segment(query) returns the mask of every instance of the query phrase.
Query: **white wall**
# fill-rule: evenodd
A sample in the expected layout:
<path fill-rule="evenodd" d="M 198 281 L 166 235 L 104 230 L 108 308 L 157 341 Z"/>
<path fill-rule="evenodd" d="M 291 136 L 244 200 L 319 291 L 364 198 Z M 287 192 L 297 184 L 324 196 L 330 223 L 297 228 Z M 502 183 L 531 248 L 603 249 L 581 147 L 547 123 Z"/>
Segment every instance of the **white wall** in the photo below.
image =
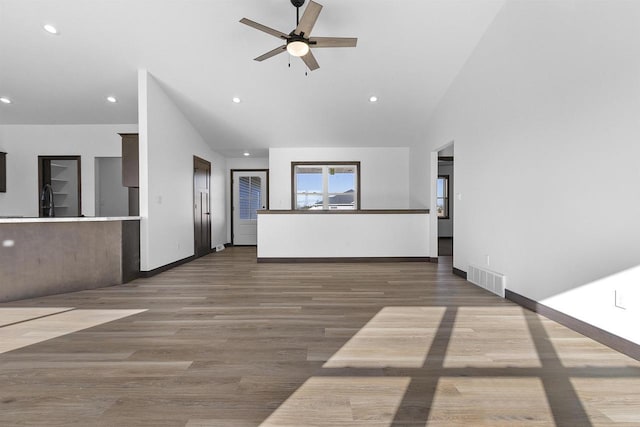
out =
<path fill-rule="evenodd" d="M 431 160 L 430 151 L 431 149 L 425 141 L 425 144 L 410 147 L 410 152 L 409 159 L 410 163 L 409 170 L 410 191 L 409 195 L 411 208 L 420 209 L 431 209 L 430 196 L 430 164 Z M 432 232 L 438 227 L 433 226 Z"/>
<path fill-rule="evenodd" d="M 242 158 L 227 158 L 226 162 L 227 166 L 227 170 L 238 169 L 268 169 L 269 165 L 269 158 L 262 158 L 244 157 Z M 228 175 L 230 176 L 230 172 Z"/>
<path fill-rule="evenodd" d="M 193 160 L 194 155 L 212 163 L 211 190 L 212 247 L 225 243 L 227 234 L 225 201 L 226 197 L 226 163 L 224 157 L 214 152 L 165 92 L 157 80 L 145 70 L 139 70 L 140 170 L 140 213 L 143 218 L 141 222 L 141 270 L 148 271 L 194 255 Z"/>
<path fill-rule="evenodd" d="M 470 263 L 485 265 L 486 255 L 490 255 L 490 269 L 506 274 L 509 289 L 640 344 L 639 308 L 624 310 L 614 308 L 614 290 L 620 289 L 638 298 L 637 280 L 615 278 L 611 275 L 640 265 L 640 198 L 637 191 L 640 180 L 640 38 L 637 33 L 640 16 L 640 2 L 606 1 L 562 1 L 554 2 L 507 2 L 440 104 L 430 123 L 426 146 L 411 152 L 419 163 L 434 149 L 455 140 L 456 190 L 462 199 L 456 200 L 454 266 L 466 271 Z M 416 170 L 413 176 L 412 199 L 424 201 L 429 192 L 425 172 Z M 608 165 L 612 160 L 617 164 L 614 172 Z"/>
<path fill-rule="evenodd" d="M 361 167 L 360 173 L 361 179 L 361 209 L 404 209 L 409 208 L 409 148 L 336 148 L 270 148 L 269 153 L 270 185 L 270 209 L 276 210 L 283 209 L 291 209 L 291 162 L 300 161 L 361 161 Z"/>
<path fill-rule="evenodd" d="M 238 169 L 247 169 L 252 170 L 269 169 L 269 158 L 241 157 L 243 158 L 227 158 L 226 161 L 227 168 L 226 177 L 226 182 L 227 194 L 226 198 L 227 214 L 230 219 L 232 214 L 231 209 L 231 170 Z M 231 224 L 231 219 L 227 223 L 227 231 L 226 242 L 230 244 L 232 235 Z"/>
<path fill-rule="evenodd" d="M 81 155 L 82 214 L 89 216 L 95 215 L 95 157 L 121 156 L 121 139 L 118 133 L 137 132 L 137 124 L 124 124 L 121 125 L 0 125 L 0 151 L 7 151 L 7 193 L 0 193 L 0 216 L 38 216 L 39 187 L 38 182 L 38 155 Z"/>

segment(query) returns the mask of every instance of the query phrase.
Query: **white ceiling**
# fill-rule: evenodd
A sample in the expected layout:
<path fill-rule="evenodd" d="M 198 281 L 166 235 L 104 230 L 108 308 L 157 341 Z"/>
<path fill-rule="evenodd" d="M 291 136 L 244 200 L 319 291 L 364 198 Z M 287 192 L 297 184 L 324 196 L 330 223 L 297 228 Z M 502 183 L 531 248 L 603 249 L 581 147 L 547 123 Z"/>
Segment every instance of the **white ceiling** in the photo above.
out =
<path fill-rule="evenodd" d="M 359 37 L 358 48 L 320 49 L 313 51 L 321 68 L 305 76 L 305 65 L 297 58 L 282 54 L 261 63 L 251 59 L 282 44 L 278 39 L 239 23 L 242 16 L 287 33 L 295 27 L 295 9 L 288 0 L 0 0 L 0 95 L 12 98 L 12 105 L 0 104 L 0 124 L 102 124 L 137 123 L 137 69 L 147 69 L 160 83 L 215 150 L 234 158 L 246 150 L 264 156 L 268 147 L 305 146 L 410 146 L 422 140 L 427 120 L 503 4 L 505 0 L 317 0 L 323 7 L 312 36 Z M 46 22 L 57 26 L 61 34 L 53 36 L 41 29 Z M 104 98 L 114 94 L 120 102 L 110 105 Z M 372 94 L 380 99 L 374 104 L 367 101 Z M 243 99 L 239 105 L 231 101 L 235 95 Z"/>

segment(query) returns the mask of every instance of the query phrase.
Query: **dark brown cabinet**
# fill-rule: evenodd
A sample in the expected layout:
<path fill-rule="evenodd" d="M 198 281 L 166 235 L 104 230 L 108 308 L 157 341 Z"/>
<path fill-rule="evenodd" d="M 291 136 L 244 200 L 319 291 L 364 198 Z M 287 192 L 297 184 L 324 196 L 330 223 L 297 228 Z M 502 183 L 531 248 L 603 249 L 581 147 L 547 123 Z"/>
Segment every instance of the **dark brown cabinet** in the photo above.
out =
<path fill-rule="evenodd" d="M 6 153 L 4 152 L 0 152 L 0 192 L 6 192 L 6 174 L 7 176 L 6 169 Z"/>
<path fill-rule="evenodd" d="M 120 135 L 122 139 L 122 174 L 123 186 L 138 188 L 139 186 L 139 153 L 138 134 L 128 133 L 121 133 Z"/>

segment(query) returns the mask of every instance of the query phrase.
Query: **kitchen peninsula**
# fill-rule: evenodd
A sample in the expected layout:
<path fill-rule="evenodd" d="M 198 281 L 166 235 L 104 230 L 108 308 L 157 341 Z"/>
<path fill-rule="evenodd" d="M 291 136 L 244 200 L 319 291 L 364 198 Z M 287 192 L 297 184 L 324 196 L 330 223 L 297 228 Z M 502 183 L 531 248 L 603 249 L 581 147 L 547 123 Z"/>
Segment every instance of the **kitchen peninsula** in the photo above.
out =
<path fill-rule="evenodd" d="M 139 275 L 139 217 L 65 217 L 43 218 L 0 218 L 0 302 L 5 302 L 28 298 L 109 286 L 126 283 Z"/>

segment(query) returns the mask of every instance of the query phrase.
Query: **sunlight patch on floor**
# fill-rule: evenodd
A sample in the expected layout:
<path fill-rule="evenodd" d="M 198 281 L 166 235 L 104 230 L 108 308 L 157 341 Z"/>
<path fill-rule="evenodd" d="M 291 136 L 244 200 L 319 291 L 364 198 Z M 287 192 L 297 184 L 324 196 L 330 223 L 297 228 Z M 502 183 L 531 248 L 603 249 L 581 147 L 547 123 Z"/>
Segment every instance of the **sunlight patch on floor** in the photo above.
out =
<path fill-rule="evenodd" d="M 588 414 L 593 426 L 607 426 L 613 423 L 627 423 L 635 426 L 640 425 L 640 378 L 572 378 L 571 382 L 585 409 Z M 607 390 L 607 398 L 602 399 L 602 390 Z"/>
<path fill-rule="evenodd" d="M 146 309 L 126 310 L 110 309 L 112 310 L 74 310 L 9 325 L 0 328 L 0 353 L 4 353 L 68 334 L 99 325 L 146 311 Z"/>
<path fill-rule="evenodd" d="M 401 368 L 418 368 L 422 367 L 445 309 L 441 307 L 386 307 L 381 310 L 340 349 L 322 366 L 326 368 L 342 368 L 346 367 L 369 368 L 396 367 Z"/>
<path fill-rule="evenodd" d="M 539 367 L 541 364 L 521 307 L 508 307 L 493 308 L 489 313 L 486 307 L 459 307 L 451 339 L 448 347 L 444 367 Z"/>
<path fill-rule="evenodd" d="M 368 427 L 386 427 L 390 426 L 411 378 L 399 377 L 370 377 L 366 378 L 348 377 L 311 377 L 293 394 L 268 418 L 262 423 L 260 427 L 299 427 L 303 422 L 306 427 L 332 427 L 342 425 Z"/>
<path fill-rule="evenodd" d="M 542 382 L 539 378 L 449 378 L 440 378 L 427 425 L 430 427 L 458 425 L 481 426 L 512 426 L 516 425 L 545 426 L 554 425 L 554 419 L 550 409 Z"/>
<path fill-rule="evenodd" d="M 0 327 L 26 321 L 37 318 L 71 310 L 74 309 L 71 307 L 4 307 L 0 309 Z"/>
<path fill-rule="evenodd" d="M 551 320 L 541 317 L 540 321 L 546 331 L 559 359 L 565 367 L 631 367 L 640 368 L 640 361 L 636 361 L 621 353 L 612 351 L 606 345 L 595 342 L 592 339 L 559 324 Z"/>

